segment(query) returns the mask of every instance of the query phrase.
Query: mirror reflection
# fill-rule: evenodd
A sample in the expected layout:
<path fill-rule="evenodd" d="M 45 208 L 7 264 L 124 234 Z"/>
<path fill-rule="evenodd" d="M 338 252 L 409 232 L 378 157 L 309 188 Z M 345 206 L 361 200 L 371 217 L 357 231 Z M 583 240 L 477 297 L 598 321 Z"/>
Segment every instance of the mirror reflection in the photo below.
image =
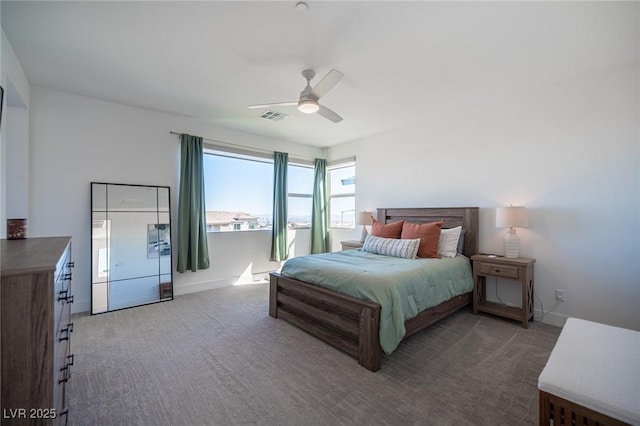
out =
<path fill-rule="evenodd" d="M 92 183 L 92 314 L 173 299 L 171 256 L 172 247 L 171 243 L 170 196 L 168 187 L 98 183 Z"/>

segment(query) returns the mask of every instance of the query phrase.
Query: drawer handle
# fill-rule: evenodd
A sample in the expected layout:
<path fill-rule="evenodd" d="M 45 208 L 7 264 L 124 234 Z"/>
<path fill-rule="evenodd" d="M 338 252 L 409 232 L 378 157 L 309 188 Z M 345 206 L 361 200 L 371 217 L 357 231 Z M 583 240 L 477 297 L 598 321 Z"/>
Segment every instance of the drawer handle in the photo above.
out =
<path fill-rule="evenodd" d="M 58 301 L 64 301 L 68 300 L 69 296 L 69 289 L 65 290 L 63 290 L 59 291 Z"/>
<path fill-rule="evenodd" d="M 73 303 L 73 299 L 74 297 L 73 295 L 69 295 L 69 289 L 65 290 L 62 290 L 59 292 L 58 301 L 64 301 L 67 303 Z"/>
<path fill-rule="evenodd" d="M 70 281 L 72 277 L 72 274 L 71 273 L 67 273 L 63 275 L 63 281 Z"/>
<path fill-rule="evenodd" d="M 500 273 L 500 269 L 495 269 L 496 274 L 497 273 Z"/>
<path fill-rule="evenodd" d="M 66 341 L 64 340 L 68 341 L 70 339 L 70 335 L 73 330 L 71 330 L 73 329 L 68 327 L 66 328 L 65 328 L 60 331 L 61 335 L 60 339 L 59 337 L 59 342 Z"/>
<path fill-rule="evenodd" d="M 75 267 L 75 262 L 73 261 L 71 261 L 67 263 L 67 267 L 71 268 Z"/>
<path fill-rule="evenodd" d="M 65 417 L 64 424 L 66 426 L 68 423 L 68 415 L 69 411 L 68 408 L 64 408 L 58 415 L 59 417 L 63 416 Z"/>
<path fill-rule="evenodd" d="M 62 379 L 59 380 L 59 384 L 68 382 L 71 376 L 70 368 L 69 364 L 66 364 L 65 366 L 60 369 L 60 370 L 63 374 L 63 375 Z"/>
<path fill-rule="evenodd" d="M 71 366 L 74 365 L 74 354 L 72 354 L 67 356 L 67 359 L 71 361 L 66 362 L 68 363 L 66 364 Z"/>

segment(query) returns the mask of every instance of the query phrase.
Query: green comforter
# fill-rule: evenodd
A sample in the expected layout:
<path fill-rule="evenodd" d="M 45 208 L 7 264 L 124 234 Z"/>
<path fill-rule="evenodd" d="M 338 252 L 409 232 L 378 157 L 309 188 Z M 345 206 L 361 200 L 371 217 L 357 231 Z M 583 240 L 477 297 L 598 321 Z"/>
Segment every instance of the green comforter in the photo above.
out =
<path fill-rule="evenodd" d="M 379 255 L 357 250 L 349 250 L 337 252 L 298 257 L 287 260 L 280 271 L 282 275 L 327 288 L 362 299 L 372 301 L 381 305 L 380 331 L 380 344 L 385 353 L 389 354 L 395 350 L 406 333 L 404 321 L 413 317 L 423 310 L 437 305 L 458 295 L 473 291 L 473 282 L 470 263 L 466 257 L 459 255 L 454 258 L 430 259 L 408 259 Z"/>

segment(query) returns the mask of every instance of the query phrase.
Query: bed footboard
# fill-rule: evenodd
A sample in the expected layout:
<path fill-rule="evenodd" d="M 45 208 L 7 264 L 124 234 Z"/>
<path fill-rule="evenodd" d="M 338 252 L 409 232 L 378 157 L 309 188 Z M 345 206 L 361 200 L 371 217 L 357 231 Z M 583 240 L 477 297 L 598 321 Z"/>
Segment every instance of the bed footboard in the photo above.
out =
<path fill-rule="evenodd" d="M 334 292 L 293 279 L 284 277 L 277 273 L 270 273 L 269 315 L 274 318 L 280 318 L 290 323 L 358 359 L 359 364 L 371 371 L 380 370 L 382 353 L 379 340 L 380 305 L 369 301 L 362 300 L 346 295 Z"/>

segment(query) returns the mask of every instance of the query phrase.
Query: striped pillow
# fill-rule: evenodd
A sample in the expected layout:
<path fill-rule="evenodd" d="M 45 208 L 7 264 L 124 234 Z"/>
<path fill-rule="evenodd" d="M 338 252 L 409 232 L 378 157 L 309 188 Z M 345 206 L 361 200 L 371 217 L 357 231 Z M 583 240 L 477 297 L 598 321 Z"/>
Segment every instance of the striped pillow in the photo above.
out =
<path fill-rule="evenodd" d="M 382 255 L 398 257 L 411 259 L 415 259 L 416 257 L 421 240 L 419 239 L 403 239 L 385 238 L 368 235 L 364 243 L 362 250 L 368 252 Z"/>

